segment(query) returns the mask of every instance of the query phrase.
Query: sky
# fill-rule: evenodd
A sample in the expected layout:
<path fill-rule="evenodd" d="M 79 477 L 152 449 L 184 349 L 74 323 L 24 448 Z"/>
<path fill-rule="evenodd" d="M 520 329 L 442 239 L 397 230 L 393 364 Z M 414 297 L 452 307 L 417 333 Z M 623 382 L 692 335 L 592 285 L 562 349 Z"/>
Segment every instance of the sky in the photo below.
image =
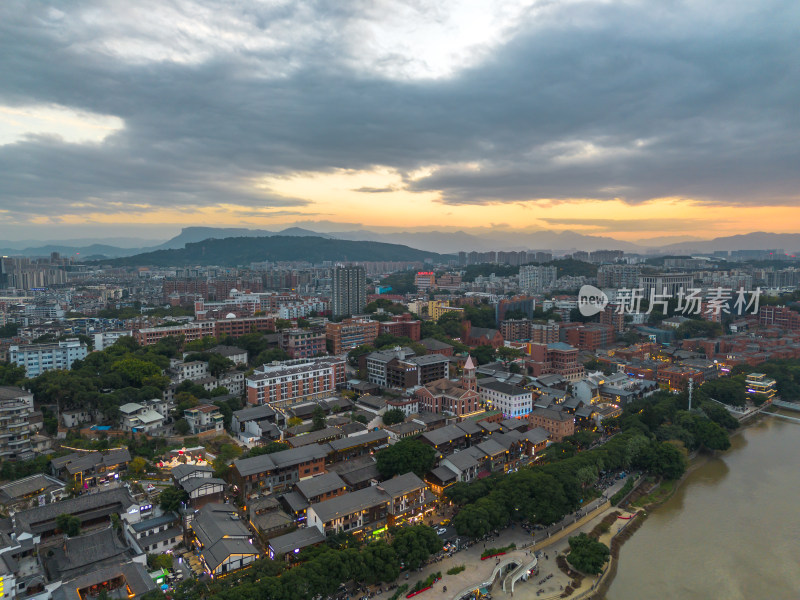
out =
<path fill-rule="evenodd" d="M 62 1 L 2 0 L 0 14 L 0 240 L 102 238 L 166 239 L 190 224 L 276 229 L 295 224 L 321 231 L 366 228 L 386 230 L 568 230 L 632 241 L 712 237 L 755 231 L 800 233 L 800 4 L 795 0 L 708 1 L 516 0 L 361 0 L 333 2 L 228 0 L 78 0 Z"/>

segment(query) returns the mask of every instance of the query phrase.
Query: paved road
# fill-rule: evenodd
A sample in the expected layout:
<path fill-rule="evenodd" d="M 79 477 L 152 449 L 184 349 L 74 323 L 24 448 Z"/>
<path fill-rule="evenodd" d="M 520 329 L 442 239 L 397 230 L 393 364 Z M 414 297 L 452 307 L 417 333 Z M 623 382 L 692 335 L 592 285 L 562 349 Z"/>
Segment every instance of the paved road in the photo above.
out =
<path fill-rule="evenodd" d="M 485 547 L 503 547 L 514 543 L 519 547 L 534 542 L 538 544 L 562 529 L 572 524 L 605 502 L 625 485 L 628 477 L 616 481 L 604 491 L 601 497 L 549 527 L 532 535 L 518 525 L 502 530 L 496 538 L 485 542 L 477 542 L 467 549 L 457 552 L 452 556 L 430 564 L 422 568 L 420 572 L 410 573 L 407 581 L 402 574 L 398 583 L 408 583 L 411 588 L 419 580 L 424 580 L 429 574 L 441 571 L 444 576 L 442 581 L 436 584 L 435 591 L 439 594 L 435 597 L 445 597 L 442 593 L 442 586 L 448 586 L 448 595 L 466 587 L 476 579 L 475 572 L 480 568 L 480 573 L 489 576 L 494 566 L 494 561 L 481 561 L 480 556 Z M 545 576 L 551 569 L 557 578 L 548 581 L 549 587 L 555 588 L 561 584 L 565 585 L 570 581 L 565 577 L 558 577 L 559 572 L 555 564 L 555 554 L 557 550 L 564 551 L 568 543 L 567 539 L 563 539 L 548 551 L 548 559 L 540 558 L 540 570 Z M 447 570 L 457 565 L 466 565 L 468 569 L 457 575 L 445 575 Z M 591 530 L 594 524 L 582 526 L 580 530 Z M 520 556 L 526 556 L 525 551 L 518 551 Z"/>

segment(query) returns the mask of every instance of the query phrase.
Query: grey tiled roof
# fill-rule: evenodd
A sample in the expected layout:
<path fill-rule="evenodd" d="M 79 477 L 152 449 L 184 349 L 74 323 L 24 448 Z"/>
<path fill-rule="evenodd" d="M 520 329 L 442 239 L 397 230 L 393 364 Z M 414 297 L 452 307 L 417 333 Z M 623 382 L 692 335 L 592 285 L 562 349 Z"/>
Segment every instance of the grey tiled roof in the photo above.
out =
<path fill-rule="evenodd" d="M 0 501 L 10 501 L 25 497 L 43 490 L 63 488 L 67 485 L 62 481 L 48 475 L 40 474 L 37 474 L 7 483 L 0 487 Z"/>
<path fill-rule="evenodd" d="M 278 468 L 283 468 L 302 463 L 307 461 L 326 457 L 330 451 L 330 445 L 326 444 L 311 444 L 270 454 L 243 459 L 235 459 L 234 464 L 242 476 L 260 473 Z"/>
<path fill-rule="evenodd" d="M 109 491 L 90 494 L 85 494 L 73 499 L 64 500 L 16 513 L 13 517 L 18 526 L 24 530 L 36 533 L 45 531 L 53 525 L 53 521 L 61 514 L 72 514 L 80 517 L 84 514 L 90 514 L 96 517 L 96 511 L 100 511 L 106 514 L 119 513 L 135 503 L 125 488 L 117 488 Z"/>
<path fill-rule="evenodd" d="M 225 481 L 219 478 L 211 477 L 213 478 L 204 478 L 195 477 L 184 480 L 180 485 L 188 494 L 195 491 L 206 485 L 221 485 L 223 488 L 227 485 Z"/>
<path fill-rule="evenodd" d="M 397 497 L 421 488 L 426 488 L 427 486 L 415 473 L 406 473 L 380 483 L 379 486 L 388 494 L 392 497 Z"/>
<path fill-rule="evenodd" d="M 292 552 L 296 549 L 300 549 L 320 543 L 324 542 L 326 538 L 316 527 L 306 527 L 295 531 L 288 534 L 270 539 L 269 546 L 275 554 L 283 554 Z"/>
<path fill-rule="evenodd" d="M 340 488 L 346 487 L 345 483 L 337 473 L 333 472 L 320 475 L 299 481 L 295 484 L 298 491 L 306 498 L 312 498 Z"/>
<path fill-rule="evenodd" d="M 351 514 L 358 510 L 363 510 L 384 503 L 388 504 L 390 499 L 386 493 L 374 486 L 371 486 L 360 490 L 342 495 L 332 499 L 314 505 L 308 510 L 314 510 L 320 520 L 324 523 L 338 517 Z"/>

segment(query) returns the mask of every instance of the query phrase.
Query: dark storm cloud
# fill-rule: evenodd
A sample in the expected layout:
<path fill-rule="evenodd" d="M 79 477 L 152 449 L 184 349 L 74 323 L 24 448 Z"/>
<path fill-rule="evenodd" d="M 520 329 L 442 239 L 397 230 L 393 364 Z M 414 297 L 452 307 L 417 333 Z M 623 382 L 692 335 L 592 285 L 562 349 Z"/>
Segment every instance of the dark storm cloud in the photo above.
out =
<path fill-rule="evenodd" d="M 208 45 L 188 28 L 174 38 L 155 28 L 141 43 L 170 51 L 163 57 L 126 60 L 112 46 L 126 31 L 125 10 L 112 19 L 89 20 L 73 16 L 92 3 L 28 3 L 9 1 L 0 8 L 0 105 L 55 104 L 122 118 L 125 128 L 96 144 L 69 143 L 50 136 L 35 136 L 0 147 L 0 208 L 21 214 L 126 210 L 124 206 L 189 207 L 224 203 L 289 209 L 306 203 L 251 186 L 261 176 L 336 169 L 366 169 L 383 164 L 407 174 L 424 165 L 441 165 L 429 176 L 405 182 L 412 191 L 440 190 L 444 203 L 459 204 L 593 198 L 639 202 L 661 197 L 684 197 L 715 203 L 797 203 L 800 184 L 799 48 L 800 3 L 789 1 L 713 4 L 691 2 L 553 5 L 518 27 L 514 36 L 477 65 L 440 79 L 390 79 L 363 68 L 348 42 L 362 7 L 357 2 L 328 8 L 298 2 L 271 9 L 256 3 L 213 25 L 231 36 L 209 34 Z M 278 28 L 298 33 L 272 46 L 261 43 Z M 214 2 L 196 2 L 198 11 L 215 8 Z M 108 48 L 92 41 L 105 34 Z M 170 3 L 173 11 L 189 11 L 179 3 Z M 68 13 L 54 17 L 52 7 Z"/>

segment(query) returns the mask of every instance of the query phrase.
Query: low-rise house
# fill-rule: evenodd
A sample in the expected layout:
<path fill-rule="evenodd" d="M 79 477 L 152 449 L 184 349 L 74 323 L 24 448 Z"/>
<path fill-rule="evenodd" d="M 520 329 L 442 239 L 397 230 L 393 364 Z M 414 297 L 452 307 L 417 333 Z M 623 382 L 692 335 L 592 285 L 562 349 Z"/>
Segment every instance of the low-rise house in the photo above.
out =
<path fill-rule="evenodd" d="M 176 484 L 179 485 L 188 479 L 197 478 L 209 479 L 213 477 L 213 467 L 206 465 L 184 464 L 172 468 L 170 472 Z"/>
<path fill-rule="evenodd" d="M 405 397 L 401 396 L 396 398 L 386 398 L 386 404 L 387 410 L 392 410 L 397 409 L 402 410 L 406 418 L 419 412 L 419 399 L 415 396 Z"/>
<path fill-rule="evenodd" d="M 293 448 L 314 444 L 318 444 L 340 439 L 344 437 L 342 431 L 337 427 L 327 427 L 320 430 L 310 432 L 285 438 L 285 442 Z"/>
<path fill-rule="evenodd" d="M 235 365 L 246 365 L 248 360 L 247 351 L 238 347 L 222 345 L 218 345 L 208 351 L 211 353 L 217 354 L 232 361 Z"/>
<path fill-rule="evenodd" d="M 430 431 L 425 432 L 419 436 L 418 440 L 436 449 L 440 454 L 445 455 L 469 447 L 473 441 L 473 434 L 467 432 L 461 427 L 461 423 Z"/>
<path fill-rule="evenodd" d="M 224 494 L 227 483 L 224 480 L 214 477 L 189 477 L 180 482 L 179 485 L 188 495 L 188 505 L 196 509 L 213 502 L 220 502 L 224 501 Z"/>
<path fill-rule="evenodd" d="M 380 475 L 378 471 L 375 458 L 372 456 L 365 456 L 342 462 L 331 464 L 329 467 L 330 470 L 339 474 L 348 487 L 349 491 L 355 491 L 377 483 L 380 479 Z"/>
<path fill-rule="evenodd" d="M 127 403 L 119 407 L 121 419 L 121 427 L 122 431 L 138 433 L 153 433 L 163 427 L 164 421 L 164 416 L 155 410 L 142 405 L 138 403 Z"/>
<path fill-rule="evenodd" d="M 175 380 L 179 383 L 188 380 L 194 381 L 208 376 L 208 363 L 201 361 L 191 361 L 187 362 L 177 362 L 172 365 L 172 370 L 175 374 Z"/>
<path fill-rule="evenodd" d="M 60 413 L 61 421 L 64 427 L 71 428 L 77 427 L 85 423 L 88 423 L 92 421 L 92 415 L 87 409 L 77 409 L 75 410 L 63 411 Z"/>
<path fill-rule="evenodd" d="M 131 458 L 128 448 L 121 448 L 102 452 L 97 451 L 83 452 L 76 452 L 52 459 L 50 464 L 53 475 L 69 482 L 75 482 L 82 488 L 87 490 L 112 480 L 117 480 L 126 470 Z"/>
<path fill-rule="evenodd" d="M 458 482 L 469 482 L 473 480 L 477 477 L 480 464 L 476 457 L 470 452 L 463 450 L 449 455 L 443 458 L 439 462 L 439 466 L 449 469 L 454 473 Z"/>
<path fill-rule="evenodd" d="M 541 427 L 536 427 L 522 433 L 519 439 L 524 445 L 523 453 L 532 458 L 544 451 L 549 440 L 550 435 L 548 431 Z"/>
<path fill-rule="evenodd" d="M 171 512 L 167 512 L 161 515 L 133 522 L 126 522 L 125 526 L 126 534 L 143 553 L 158 554 L 164 553 L 172 549 L 183 540 L 183 532 L 178 514 Z"/>
<path fill-rule="evenodd" d="M 285 533 L 296 525 L 297 516 L 292 516 L 283 510 L 279 499 L 271 495 L 250 501 L 246 508 L 250 521 L 251 526 L 262 535 L 268 538 Z"/>
<path fill-rule="evenodd" d="M 454 347 L 451 345 L 432 338 L 423 338 L 419 343 L 426 348 L 427 354 L 440 354 L 443 356 L 449 357 L 453 355 L 453 351 Z"/>
<path fill-rule="evenodd" d="M 330 500 L 310 506 L 307 511 L 307 517 L 308 527 L 314 527 L 324 534 L 344 532 L 357 533 L 370 533 L 385 526 L 388 518 L 391 499 L 384 491 L 376 486 L 371 486 L 366 488 L 339 496 Z"/>
<path fill-rule="evenodd" d="M 431 470 L 426 476 L 426 481 L 435 495 L 441 496 L 447 488 L 458 482 L 458 477 L 455 471 L 448 467 L 444 466 L 440 466 Z"/>
<path fill-rule="evenodd" d="M 302 549 L 320 544 L 326 540 L 326 536 L 316 527 L 305 527 L 282 536 L 275 537 L 270 539 L 268 545 L 268 556 L 274 560 L 283 554 L 288 561 L 289 556 L 299 553 Z"/>
<path fill-rule="evenodd" d="M 385 429 L 393 439 L 398 440 L 409 437 L 413 437 L 420 434 L 426 430 L 423 424 L 411 421 L 385 427 Z"/>
<path fill-rule="evenodd" d="M 379 483 L 378 488 L 383 490 L 390 499 L 388 508 L 389 516 L 389 526 L 406 520 L 411 522 L 421 520 L 431 503 L 432 499 L 427 493 L 428 485 L 414 473 L 407 473 Z"/>
<path fill-rule="evenodd" d="M 388 445 L 390 436 L 385 430 L 373 430 L 360 435 L 330 441 L 328 444 L 330 451 L 326 459 L 327 464 L 350 460 L 371 454 L 380 449 Z"/>
<path fill-rule="evenodd" d="M 337 473 L 333 472 L 319 475 L 311 478 L 298 481 L 295 485 L 295 489 L 305 500 L 309 505 L 325 501 L 343 494 L 347 492 L 347 485 Z"/>
<path fill-rule="evenodd" d="M 361 408 L 374 414 L 381 415 L 386 411 L 387 407 L 386 399 L 382 397 L 368 394 L 358 397 L 357 402 Z"/>
<path fill-rule="evenodd" d="M 232 470 L 233 479 L 242 494 L 247 498 L 256 493 L 273 492 L 291 488 L 299 480 L 317 475 L 325 472 L 325 460 L 331 449 L 326 444 L 312 444 L 305 446 L 245 459 L 236 459 Z"/>
<path fill-rule="evenodd" d="M 74 537 L 66 537 L 57 544 L 49 545 L 41 550 L 40 554 L 45 571 L 51 581 L 60 579 L 67 580 L 86 572 L 87 569 L 108 566 L 130 560 L 135 555 L 135 551 L 118 537 L 111 525 L 107 527 L 91 531 Z"/>
<path fill-rule="evenodd" d="M 279 439 L 280 432 L 277 426 L 278 413 L 267 405 L 259 405 L 245 408 L 234 412 L 231 421 L 231 428 L 239 441 L 249 445 L 261 445 L 273 439 Z"/>
<path fill-rule="evenodd" d="M 36 474 L 13 481 L 0 486 L 0 504 L 9 512 L 14 512 L 58 501 L 65 495 L 66 484 L 62 481 L 45 474 Z"/>
<path fill-rule="evenodd" d="M 533 427 L 541 427 L 549 433 L 552 441 L 559 442 L 565 437 L 573 435 L 575 430 L 575 419 L 573 415 L 559 410 L 555 410 L 548 408 L 537 408 L 528 415 L 528 419 Z"/>
<path fill-rule="evenodd" d="M 196 435 L 208 432 L 222 433 L 224 426 L 224 418 L 217 406 L 209 404 L 201 404 L 184 411 L 184 417 L 189 425 L 191 434 Z"/>
<path fill-rule="evenodd" d="M 85 600 L 99 594 L 98 590 L 104 590 L 110 598 L 117 598 L 121 597 L 133 600 L 157 589 L 155 582 L 149 575 L 144 565 L 134 560 L 122 563 L 105 565 L 101 567 L 81 572 L 72 579 L 63 581 L 61 585 L 52 595 L 54 600 Z"/>
<path fill-rule="evenodd" d="M 16 531 L 38 535 L 44 538 L 55 535 L 58 530 L 56 522 L 58 516 L 62 514 L 69 514 L 78 517 L 81 521 L 81 527 L 85 528 L 111 522 L 111 514 L 120 514 L 127 513 L 128 509 L 138 505 L 130 496 L 125 488 L 117 488 L 109 491 L 82 495 L 77 497 L 48 504 L 17 513 L 12 516 L 13 525 Z"/>
<path fill-rule="evenodd" d="M 219 576 L 246 566 L 258 559 L 259 554 L 253 543 L 253 535 L 243 522 L 239 519 L 234 506 L 226 504 L 217 504 L 211 503 L 201 508 L 195 515 L 191 523 L 191 543 L 199 552 L 205 572 L 213 576 Z"/>

